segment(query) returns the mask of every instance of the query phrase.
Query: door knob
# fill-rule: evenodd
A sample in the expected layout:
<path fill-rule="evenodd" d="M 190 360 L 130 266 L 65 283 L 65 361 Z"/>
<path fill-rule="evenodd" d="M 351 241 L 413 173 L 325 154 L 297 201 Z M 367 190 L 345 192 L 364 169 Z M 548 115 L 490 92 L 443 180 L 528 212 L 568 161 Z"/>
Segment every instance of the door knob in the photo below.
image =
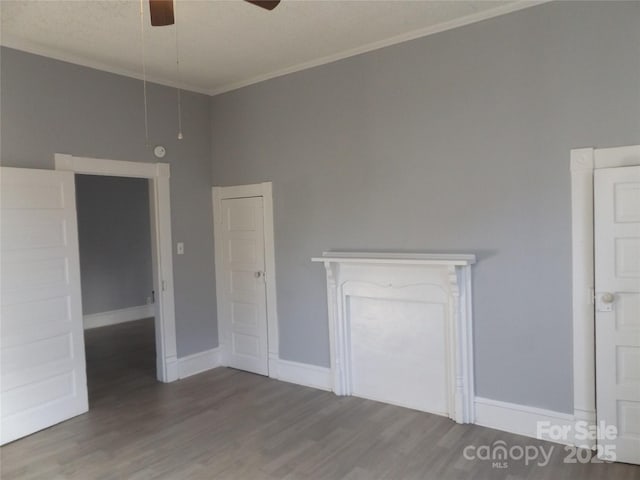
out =
<path fill-rule="evenodd" d="M 255 275 L 255 278 L 259 278 L 258 279 L 262 277 L 262 272 L 260 271 L 256 271 L 254 275 Z"/>
<path fill-rule="evenodd" d="M 601 297 L 601 301 L 606 304 L 610 304 L 614 302 L 615 298 L 615 296 L 613 293 L 609 292 L 604 292 Z"/>

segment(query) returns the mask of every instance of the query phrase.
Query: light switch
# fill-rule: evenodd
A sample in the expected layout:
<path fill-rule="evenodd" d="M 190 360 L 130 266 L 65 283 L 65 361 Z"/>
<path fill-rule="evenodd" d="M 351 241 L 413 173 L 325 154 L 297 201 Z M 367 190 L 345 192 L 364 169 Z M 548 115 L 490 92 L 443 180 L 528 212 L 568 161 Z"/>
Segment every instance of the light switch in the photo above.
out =
<path fill-rule="evenodd" d="M 178 242 L 177 245 L 177 254 L 179 255 L 183 255 L 184 253 L 184 243 L 182 242 Z"/>

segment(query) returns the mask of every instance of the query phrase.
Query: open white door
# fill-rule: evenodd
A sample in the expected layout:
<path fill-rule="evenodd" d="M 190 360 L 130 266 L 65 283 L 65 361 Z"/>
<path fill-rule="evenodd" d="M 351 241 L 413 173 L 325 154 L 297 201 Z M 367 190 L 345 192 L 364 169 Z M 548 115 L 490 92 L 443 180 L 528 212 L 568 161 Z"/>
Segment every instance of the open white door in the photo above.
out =
<path fill-rule="evenodd" d="M 223 245 L 222 272 L 224 298 L 220 300 L 224 303 L 223 307 L 230 322 L 229 338 L 224 340 L 228 350 L 226 354 L 228 366 L 268 376 L 268 350 L 266 306 L 264 226 L 262 197 L 222 199 L 222 235 Z"/>
<path fill-rule="evenodd" d="M 599 448 L 598 453 L 602 458 L 610 460 L 606 445 L 615 446 L 615 460 L 622 462 L 640 464 L 640 166 L 596 169 L 594 176 L 595 279 L 596 291 L 596 389 L 598 422 L 617 427 L 617 438 L 598 440 L 605 449 Z"/>
<path fill-rule="evenodd" d="M 0 254 L 0 349 L 1 359 L 0 376 L 1 444 L 7 443 L 87 411 L 88 407 L 82 317 L 74 175 L 70 172 L 1 167 L 0 172 L 0 223 L 1 231 Z"/>

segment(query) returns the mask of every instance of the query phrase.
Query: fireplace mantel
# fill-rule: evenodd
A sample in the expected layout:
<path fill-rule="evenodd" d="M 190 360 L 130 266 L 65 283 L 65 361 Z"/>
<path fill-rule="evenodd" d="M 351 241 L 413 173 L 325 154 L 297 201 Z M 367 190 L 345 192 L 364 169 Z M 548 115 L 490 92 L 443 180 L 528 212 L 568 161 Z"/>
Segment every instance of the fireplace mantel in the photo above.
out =
<path fill-rule="evenodd" d="M 441 265 L 466 266 L 476 263 L 476 256 L 472 254 L 434 254 L 410 253 L 350 252 L 338 252 L 330 251 L 328 252 L 323 252 L 322 256 L 312 258 L 312 262 L 353 263 L 384 264 L 403 264 L 426 265 Z"/>
<path fill-rule="evenodd" d="M 473 401 L 473 354 L 471 304 L 471 266 L 477 260 L 473 254 L 442 254 L 329 251 L 311 260 L 323 263 L 326 268 L 332 380 L 332 390 L 339 395 L 356 395 L 449 416 L 460 424 L 474 422 Z M 393 350 L 399 343 L 402 349 L 396 354 Z M 425 378 L 433 384 L 422 384 Z"/>

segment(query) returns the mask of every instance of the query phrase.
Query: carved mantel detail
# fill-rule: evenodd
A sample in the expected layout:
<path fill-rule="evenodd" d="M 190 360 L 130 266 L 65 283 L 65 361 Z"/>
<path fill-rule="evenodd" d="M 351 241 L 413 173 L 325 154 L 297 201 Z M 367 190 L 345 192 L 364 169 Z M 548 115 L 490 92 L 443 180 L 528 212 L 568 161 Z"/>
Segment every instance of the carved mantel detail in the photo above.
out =
<path fill-rule="evenodd" d="M 313 262 L 322 262 L 326 270 L 332 380 L 332 390 L 338 395 L 354 395 L 355 374 L 353 364 L 351 302 L 360 299 L 399 302 L 399 305 L 441 305 L 442 311 L 433 323 L 444 322 L 442 341 L 445 359 L 442 366 L 446 387 L 442 387 L 445 400 L 443 407 L 433 412 L 447 415 L 459 423 L 470 423 L 474 422 L 473 349 L 471 307 L 471 266 L 476 260 L 474 255 L 381 253 L 325 252 L 321 257 L 312 258 Z M 421 350 L 414 343 L 413 349 L 417 351 L 412 368 L 421 368 Z M 419 316 L 428 316 L 428 306 Z M 418 406 L 413 408 L 431 410 Z M 432 371 L 434 366 L 430 363 L 429 367 Z"/>

